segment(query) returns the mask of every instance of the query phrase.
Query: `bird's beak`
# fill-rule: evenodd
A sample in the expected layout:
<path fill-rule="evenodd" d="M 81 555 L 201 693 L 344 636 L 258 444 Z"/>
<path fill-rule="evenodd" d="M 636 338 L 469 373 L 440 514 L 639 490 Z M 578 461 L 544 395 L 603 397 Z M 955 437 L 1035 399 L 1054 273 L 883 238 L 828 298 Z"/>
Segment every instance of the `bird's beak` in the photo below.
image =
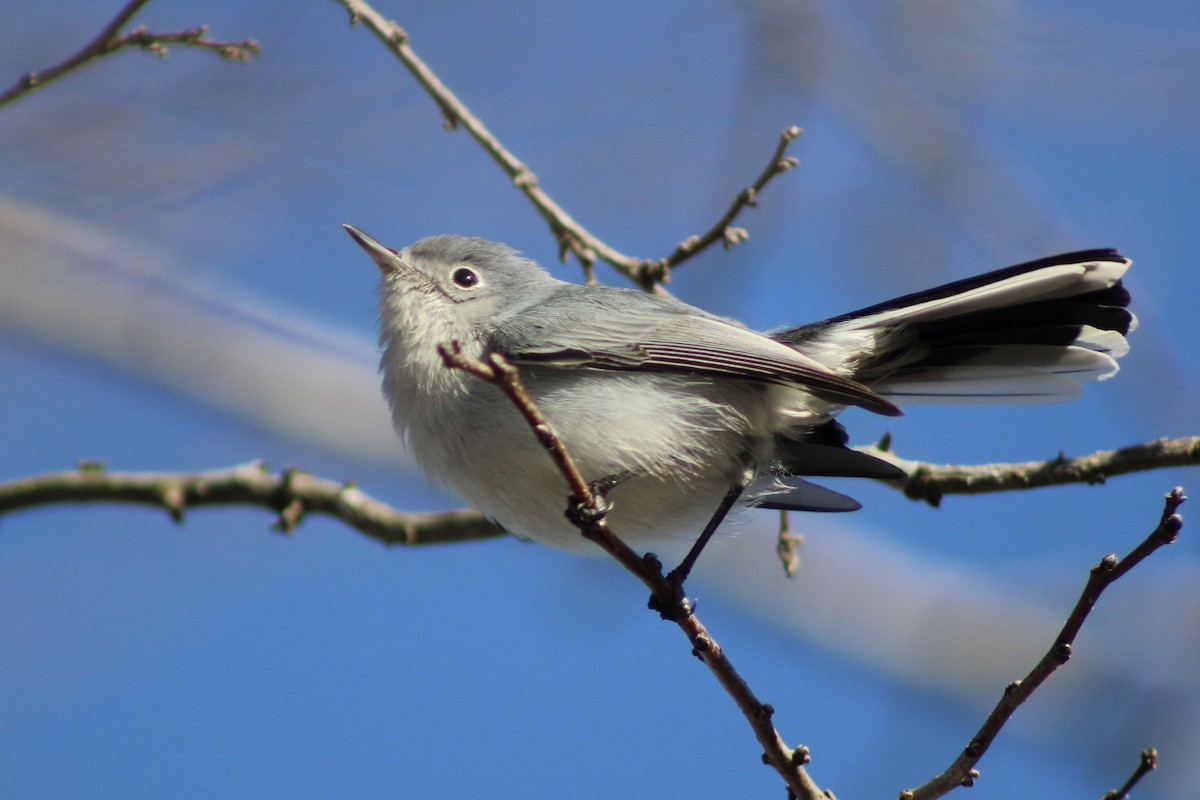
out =
<path fill-rule="evenodd" d="M 372 259 L 383 273 L 390 272 L 403 265 L 399 258 L 397 251 L 385 246 L 367 234 L 349 224 L 344 224 L 343 227 L 346 231 Z"/>

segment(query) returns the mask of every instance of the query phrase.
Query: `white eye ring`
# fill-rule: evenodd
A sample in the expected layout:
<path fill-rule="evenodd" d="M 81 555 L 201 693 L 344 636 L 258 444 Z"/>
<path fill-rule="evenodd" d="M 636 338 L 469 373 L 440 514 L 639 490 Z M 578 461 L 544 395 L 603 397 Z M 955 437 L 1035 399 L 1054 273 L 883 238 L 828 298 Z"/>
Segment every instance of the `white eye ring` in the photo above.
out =
<path fill-rule="evenodd" d="M 482 281 L 478 274 L 473 269 L 463 266 L 455 269 L 451 275 L 451 279 L 456 286 L 463 289 L 472 289 L 481 285 Z"/>

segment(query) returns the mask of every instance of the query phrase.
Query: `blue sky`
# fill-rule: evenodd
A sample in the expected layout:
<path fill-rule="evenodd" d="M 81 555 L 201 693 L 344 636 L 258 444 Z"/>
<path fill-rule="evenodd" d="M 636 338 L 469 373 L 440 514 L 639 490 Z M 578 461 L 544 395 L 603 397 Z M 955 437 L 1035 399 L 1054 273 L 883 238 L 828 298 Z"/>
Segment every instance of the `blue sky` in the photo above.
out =
<path fill-rule="evenodd" d="M 1120 375 L 1067 406 L 916 408 L 897 421 L 851 411 L 843 419 L 858 443 L 890 430 L 901 455 L 945 463 L 1028 460 L 1198 433 L 1200 177 L 1200 13 L 1193 4 L 926 2 L 406 3 L 379 1 L 377 8 L 409 30 L 415 48 L 588 228 L 626 252 L 656 257 L 710 224 L 765 161 L 783 127 L 800 124 L 799 168 L 773 183 L 743 220 L 751 241 L 682 266 L 670 286 L 679 297 L 760 328 L 821 318 L 926 286 L 1066 249 L 1115 245 L 1136 261 L 1127 279 L 1142 323 Z M 238 509 L 191 512 L 182 527 L 147 509 L 59 506 L 0 519 L 0 777 L 17 797 L 762 797 L 781 791 L 738 713 L 674 631 L 644 609 L 644 591 L 614 565 L 506 540 L 417 550 L 386 549 L 332 522 L 311 518 L 291 537 L 270 531 L 267 513 Z M 100 458 L 113 469 L 200 470 L 261 459 L 357 484 L 402 509 L 456 508 L 458 501 L 415 476 L 390 432 L 374 373 L 374 268 L 339 228 L 347 221 L 396 246 L 436 232 L 463 232 L 506 241 L 572 280 L 541 220 L 463 132 L 445 133 L 434 105 L 367 31 L 351 29 L 336 3 L 154 1 L 138 19 L 156 31 L 207 23 L 218 38 L 256 37 L 265 56 L 241 65 L 174 48 L 165 62 L 135 51 L 116 56 L 0 110 L 0 474 L 12 478 Z M 771 555 L 773 514 L 754 514 L 704 558 L 693 586 L 703 617 L 753 687 L 774 706 L 784 739 L 812 748 L 814 779 L 844 797 L 891 796 L 940 770 L 972 734 L 1003 685 L 1035 662 L 1099 556 L 1132 547 L 1157 521 L 1163 492 L 1178 483 L 1196 492 L 1194 468 L 1118 478 L 1105 485 L 949 500 L 936 512 L 874 485 L 839 486 L 865 503 L 856 515 L 792 518 L 807 537 L 800 576 L 787 582 Z M 1109 590 L 1079 641 L 1074 658 L 1017 717 L 985 759 L 972 797 L 1095 796 L 1124 780 L 1142 746 L 1158 745 L 1163 764 L 1138 797 L 1181 798 L 1199 779 L 1200 545 L 1188 527 L 1182 539 Z M 0 72 L 14 77 L 72 53 L 109 19 L 118 2 L 16 3 L 0 31 Z"/>

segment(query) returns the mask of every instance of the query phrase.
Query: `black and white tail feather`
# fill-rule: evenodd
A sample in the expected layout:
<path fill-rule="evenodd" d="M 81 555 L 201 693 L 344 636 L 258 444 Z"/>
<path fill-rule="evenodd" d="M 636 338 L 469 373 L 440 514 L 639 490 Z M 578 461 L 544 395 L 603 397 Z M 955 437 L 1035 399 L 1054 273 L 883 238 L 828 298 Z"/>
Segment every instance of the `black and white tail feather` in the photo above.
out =
<path fill-rule="evenodd" d="M 982 403 L 1042 403 L 1068 400 L 1078 395 L 1084 382 L 1111 378 L 1119 369 L 1117 360 L 1129 351 L 1125 336 L 1136 328 L 1137 319 L 1127 308 L 1131 297 L 1120 281 L 1131 262 L 1113 250 L 1086 250 L 1037 260 L 919 292 L 823 321 L 771 333 L 771 337 L 897 402 Z M 845 430 L 833 420 L 817 428 L 776 439 L 779 476 L 776 485 L 752 502 L 760 507 L 815 511 L 850 511 L 860 507 L 853 499 L 803 480 L 800 476 L 899 478 L 904 474 L 890 464 L 847 448 Z"/>
<path fill-rule="evenodd" d="M 1120 281 L 1131 262 L 1113 250 L 1085 250 L 1037 260 L 919 292 L 816 323 L 775 332 L 771 336 L 890 398 L 903 402 L 992 403 L 1055 402 L 1078 396 L 1083 382 L 1110 378 L 1119 370 L 1117 359 L 1129 352 L 1125 335 L 1136 328 L 1137 318 L 1127 309 L 1130 297 Z"/>

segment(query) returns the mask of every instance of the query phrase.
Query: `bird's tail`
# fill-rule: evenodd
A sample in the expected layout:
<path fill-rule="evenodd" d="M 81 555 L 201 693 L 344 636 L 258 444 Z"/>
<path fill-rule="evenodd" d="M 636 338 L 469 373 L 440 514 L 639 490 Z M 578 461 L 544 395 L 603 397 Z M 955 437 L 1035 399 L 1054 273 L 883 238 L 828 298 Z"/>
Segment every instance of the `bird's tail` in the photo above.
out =
<path fill-rule="evenodd" d="M 1082 382 L 1107 379 L 1118 371 L 1117 360 L 1129 350 L 1125 335 L 1136 328 L 1137 319 L 1127 308 L 1130 298 L 1120 280 L 1131 262 L 1113 250 L 1087 250 L 1033 261 L 909 295 L 820 322 L 775 332 L 771 336 L 899 402 L 992 403 L 1052 402 L 1076 397 Z"/>

